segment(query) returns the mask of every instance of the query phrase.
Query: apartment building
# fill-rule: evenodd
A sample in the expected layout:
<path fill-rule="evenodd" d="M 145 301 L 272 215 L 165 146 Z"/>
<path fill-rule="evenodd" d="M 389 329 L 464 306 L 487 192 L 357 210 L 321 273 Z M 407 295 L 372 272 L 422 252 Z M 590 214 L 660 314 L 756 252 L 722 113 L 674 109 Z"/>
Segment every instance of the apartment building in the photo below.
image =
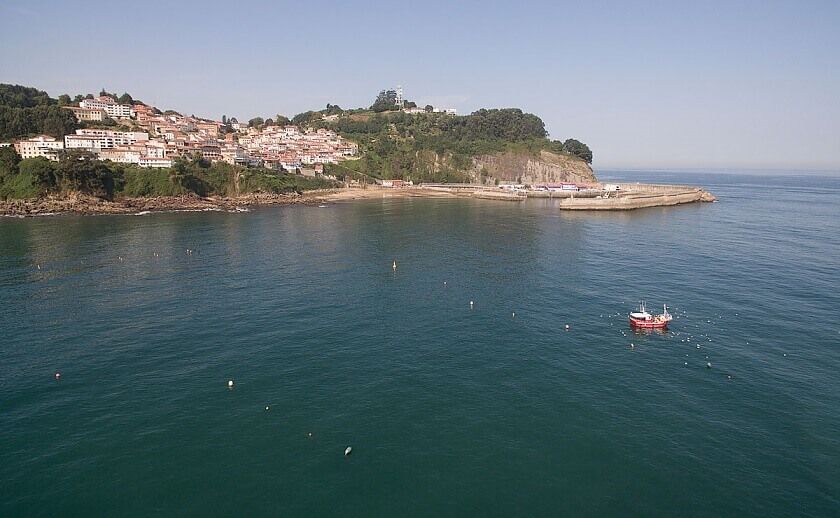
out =
<path fill-rule="evenodd" d="M 78 121 L 93 121 L 98 122 L 103 121 L 107 116 L 105 109 L 93 108 L 85 108 L 73 106 L 68 106 L 64 108 L 71 110 Z"/>
<path fill-rule="evenodd" d="M 64 142 L 53 137 L 45 135 L 40 135 L 29 139 L 17 141 L 14 145 L 16 152 L 24 159 L 28 158 L 43 157 L 53 161 L 58 161 L 59 152 L 64 149 Z"/>
<path fill-rule="evenodd" d="M 89 109 L 99 109 L 105 111 L 109 117 L 117 119 L 126 119 L 132 116 L 133 111 L 131 106 L 119 104 L 111 98 L 107 96 L 102 96 L 92 99 L 85 99 L 79 102 L 79 107 Z"/>
<path fill-rule="evenodd" d="M 133 144 L 139 141 L 149 141 L 149 134 L 145 132 L 127 132 L 110 130 L 90 129 L 77 129 L 74 135 L 65 135 L 64 142 L 66 149 L 84 149 L 95 153 L 101 150 L 106 149 Z"/>

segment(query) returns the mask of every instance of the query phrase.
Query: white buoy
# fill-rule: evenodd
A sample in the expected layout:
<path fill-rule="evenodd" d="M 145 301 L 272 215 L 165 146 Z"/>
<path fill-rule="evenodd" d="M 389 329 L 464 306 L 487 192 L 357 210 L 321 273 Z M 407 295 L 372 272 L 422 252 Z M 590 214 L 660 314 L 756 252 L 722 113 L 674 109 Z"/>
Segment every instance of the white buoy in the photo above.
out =
<path fill-rule="evenodd" d="M 265 411 L 269 411 L 270 410 L 270 406 L 266 405 L 268 406 L 265 406 Z"/>
<path fill-rule="evenodd" d="M 39 270 L 41 270 L 41 268 L 39 264 L 37 266 L 38 271 Z"/>
<path fill-rule="evenodd" d="M 313 434 L 311 433 L 313 432 L 308 432 L 307 436 L 310 438 L 311 438 Z"/>
<path fill-rule="evenodd" d="M 633 343 L 630 344 L 631 349 L 635 349 L 633 348 L 635 347 Z"/>
<path fill-rule="evenodd" d="M 686 362 L 684 362 L 684 365 L 686 366 L 689 364 Z"/>
<path fill-rule="evenodd" d="M 447 281 L 445 281 L 443 283 L 445 287 L 447 285 Z"/>
<path fill-rule="evenodd" d="M 352 448 L 353 447 L 349 446 L 344 450 L 344 455 L 347 456 L 349 456 L 352 452 Z"/>
<path fill-rule="evenodd" d="M 470 308 L 472 309 L 474 305 L 474 302 L 472 301 L 470 301 Z"/>
<path fill-rule="evenodd" d="M 234 386 L 234 382 L 233 380 L 229 380 L 227 384 L 228 388 L 233 388 Z"/>
<path fill-rule="evenodd" d="M 712 366 L 711 362 L 707 362 L 707 368 L 710 369 L 712 368 Z"/>
<path fill-rule="evenodd" d="M 60 372 L 56 372 L 54 376 L 56 380 L 59 380 L 61 378 L 61 374 Z"/>
<path fill-rule="evenodd" d="M 565 326 L 565 330 L 567 330 L 567 332 L 570 328 L 570 327 L 567 323 Z"/>
<path fill-rule="evenodd" d="M 512 318 L 515 318 L 516 314 L 514 311 L 512 314 Z"/>
<path fill-rule="evenodd" d="M 397 264 L 395 260 L 394 259 L 392 266 L 393 271 L 396 271 L 397 267 Z"/>

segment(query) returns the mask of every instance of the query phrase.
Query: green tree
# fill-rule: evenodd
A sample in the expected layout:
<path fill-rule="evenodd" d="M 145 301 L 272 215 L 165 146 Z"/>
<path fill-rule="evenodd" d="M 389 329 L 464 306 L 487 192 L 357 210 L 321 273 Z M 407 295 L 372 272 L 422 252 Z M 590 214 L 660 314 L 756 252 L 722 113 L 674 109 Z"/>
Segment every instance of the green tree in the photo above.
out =
<path fill-rule="evenodd" d="M 30 177 L 33 185 L 37 187 L 42 191 L 46 191 L 54 189 L 57 184 L 56 166 L 55 163 L 43 157 L 36 157 L 23 160 L 19 163 L 19 174 Z"/>
<path fill-rule="evenodd" d="M 299 126 L 306 125 L 312 122 L 321 118 L 321 115 L 318 113 L 310 110 L 296 115 L 292 118 L 291 123 Z"/>
<path fill-rule="evenodd" d="M 60 106 L 66 106 L 70 105 L 72 101 L 71 100 L 70 96 L 67 94 L 63 94 L 58 97 L 57 101 Z"/>
<path fill-rule="evenodd" d="M 88 152 L 72 150 L 66 153 L 56 168 L 56 174 L 61 190 L 76 191 L 111 199 L 118 184 L 118 179 L 115 174 L 120 170 L 113 170 L 105 163 L 95 159 L 95 156 Z"/>
<path fill-rule="evenodd" d="M 592 152 L 586 144 L 574 139 L 567 139 L 563 144 L 564 151 L 585 161 L 591 165 L 593 158 Z"/>
<path fill-rule="evenodd" d="M 257 117 L 250 119 L 248 123 L 248 127 L 255 128 L 260 128 L 262 127 L 264 123 L 264 119 L 261 117 Z"/>
<path fill-rule="evenodd" d="M 328 115 L 339 115 L 343 113 L 344 111 L 339 105 L 335 105 L 327 103 L 326 108 L 323 112 L 323 114 Z"/>
<path fill-rule="evenodd" d="M 31 108 L 39 106 L 55 105 L 57 102 L 50 98 L 46 92 L 30 87 L 20 86 L 22 85 L 0 84 L 0 106 L 6 106 L 12 108 Z"/>
<path fill-rule="evenodd" d="M 291 120 L 286 117 L 280 114 L 277 114 L 275 121 L 278 126 L 286 126 L 290 124 L 291 124 Z"/>
<path fill-rule="evenodd" d="M 37 134 L 47 134 L 59 138 L 79 127 L 74 115 L 71 111 L 54 104 L 52 105 L 40 105 L 24 108 L 12 107 L 0 105 L 0 140 L 21 138 Z"/>
<path fill-rule="evenodd" d="M 0 177 L 18 173 L 18 165 L 21 161 L 21 157 L 17 153 L 14 147 L 10 146 L 0 147 Z"/>
<path fill-rule="evenodd" d="M 121 104 L 128 105 L 133 104 L 134 100 L 131 95 L 125 92 L 116 100 Z"/>
<path fill-rule="evenodd" d="M 370 108 L 373 111 L 378 113 L 397 109 L 396 102 L 396 90 L 382 90 L 377 96 Z"/>

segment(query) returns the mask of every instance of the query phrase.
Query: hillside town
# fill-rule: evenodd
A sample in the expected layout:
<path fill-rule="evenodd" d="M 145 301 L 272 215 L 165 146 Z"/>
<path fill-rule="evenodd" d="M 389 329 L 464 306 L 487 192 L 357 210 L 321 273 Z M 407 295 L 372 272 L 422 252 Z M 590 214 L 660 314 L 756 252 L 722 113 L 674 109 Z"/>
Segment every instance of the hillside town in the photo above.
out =
<path fill-rule="evenodd" d="M 164 113 L 144 103 L 120 104 L 110 96 L 102 95 L 77 102 L 79 106 L 68 106 L 79 122 L 95 128 L 82 128 L 61 138 L 42 135 L 14 142 L 15 149 L 22 158 L 44 157 L 56 162 L 64 150 L 80 150 L 90 152 L 100 159 L 120 163 L 134 164 L 146 168 L 171 168 L 174 159 L 199 157 L 212 162 L 220 161 L 238 165 L 256 166 L 296 173 L 319 174 L 323 173 L 323 164 L 332 164 L 355 157 L 358 153 L 358 145 L 339 136 L 335 132 L 325 129 L 303 129 L 295 125 L 251 127 L 233 120 L 222 122 L 184 115 L 169 111 Z M 106 128 L 104 122 L 116 121 Z"/>

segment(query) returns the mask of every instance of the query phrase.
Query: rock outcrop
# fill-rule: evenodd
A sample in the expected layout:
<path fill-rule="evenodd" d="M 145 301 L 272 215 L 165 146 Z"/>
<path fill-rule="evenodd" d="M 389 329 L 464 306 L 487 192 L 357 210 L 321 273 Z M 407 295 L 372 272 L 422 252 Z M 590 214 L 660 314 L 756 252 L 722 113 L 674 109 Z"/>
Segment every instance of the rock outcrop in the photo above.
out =
<path fill-rule="evenodd" d="M 530 184 L 570 182 L 581 183 L 597 183 L 597 179 L 591 167 L 584 161 L 575 157 L 555 153 L 543 150 L 536 154 L 517 152 L 508 152 L 478 156 L 473 159 L 473 167 L 469 172 L 475 181 L 486 184 L 501 183 L 513 183 Z"/>

